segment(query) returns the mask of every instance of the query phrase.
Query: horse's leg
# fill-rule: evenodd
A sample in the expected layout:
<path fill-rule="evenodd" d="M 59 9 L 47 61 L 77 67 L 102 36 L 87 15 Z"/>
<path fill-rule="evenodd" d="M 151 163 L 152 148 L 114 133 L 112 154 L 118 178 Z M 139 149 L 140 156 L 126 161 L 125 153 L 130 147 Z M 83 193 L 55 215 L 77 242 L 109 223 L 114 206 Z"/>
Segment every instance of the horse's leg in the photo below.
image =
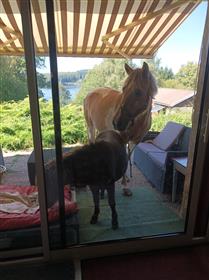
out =
<path fill-rule="evenodd" d="M 108 195 L 108 202 L 112 212 L 112 227 L 114 230 L 118 228 L 118 221 L 116 209 L 115 204 L 115 185 L 114 183 L 110 185 L 109 185 L 106 187 Z"/>
<path fill-rule="evenodd" d="M 132 190 L 131 192 L 129 185 L 127 184 L 131 181 L 130 180 L 127 174 L 128 169 L 127 167 L 126 173 L 123 175 L 121 183 L 123 187 L 123 195 L 128 196 L 132 196 Z M 131 162 L 130 156 L 131 152 L 130 154 L 130 148 L 128 144 L 127 151 L 127 152 L 129 156 L 130 169 L 130 173 L 131 177 L 130 175 L 131 178 L 133 176 L 131 175 L 132 167 Z"/>
<path fill-rule="evenodd" d="M 92 122 L 89 122 L 88 127 L 88 138 L 90 143 L 94 143 L 95 141 L 95 128 Z"/>
<path fill-rule="evenodd" d="M 92 224 L 96 224 L 98 220 L 98 216 L 100 211 L 99 206 L 99 192 L 100 188 L 99 187 L 91 186 L 90 185 L 90 189 L 91 191 L 93 196 L 94 206 L 94 212 L 91 218 L 90 223 Z"/>

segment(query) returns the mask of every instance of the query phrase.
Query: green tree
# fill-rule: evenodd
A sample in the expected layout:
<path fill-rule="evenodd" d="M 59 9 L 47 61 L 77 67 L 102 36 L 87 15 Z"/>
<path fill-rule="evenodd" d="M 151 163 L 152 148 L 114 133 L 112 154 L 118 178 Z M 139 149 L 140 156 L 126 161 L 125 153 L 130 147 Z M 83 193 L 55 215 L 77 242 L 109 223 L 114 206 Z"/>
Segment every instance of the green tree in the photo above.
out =
<path fill-rule="evenodd" d="M 63 106 L 69 104 L 71 101 L 71 95 L 70 91 L 65 88 L 61 83 L 60 81 L 59 86 L 60 101 L 60 105 Z"/>
<path fill-rule="evenodd" d="M 100 87 L 110 87 L 117 90 L 121 91 L 124 81 L 127 76 L 127 75 L 124 68 L 124 64 L 127 62 L 130 66 L 134 66 L 134 64 L 130 61 L 123 59 L 104 59 L 104 60 L 101 64 L 97 65 L 91 70 L 89 70 L 85 77 L 85 78 L 82 83 L 81 88 L 79 92 L 76 97 L 75 102 L 76 103 L 82 104 L 83 100 L 88 93 L 94 89 Z"/>
<path fill-rule="evenodd" d="M 0 101 L 6 101 L 15 100 L 13 101 L 23 100 L 28 94 L 27 84 L 26 69 L 25 61 L 24 57 L 17 57 L 1 56 L 0 59 Z M 37 76 L 38 82 L 39 87 L 43 87 L 46 83 L 46 79 L 43 74 L 37 72 Z M 36 61 L 37 68 L 41 68 L 44 67 L 45 63 L 45 58 L 38 57 L 37 56 Z M 41 93 L 40 91 L 40 95 L 41 97 Z"/>
<path fill-rule="evenodd" d="M 155 78 L 157 82 L 158 86 L 158 87 L 162 87 L 164 83 L 166 80 L 170 80 L 174 79 L 174 75 L 173 70 L 167 67 L 162 67 L 161 64 L 161 59 L 155 56 L 153 59 L 147 59 L 142 61 L 142 62 L 145 61 L 148 63 L 149 67 L 149 68 L 151 72 Z"/>
<path fill-rule="evenodd" d="M 187 64 L 181 66 L 181 67 L 179 70 L 176 75 L 176 80 L 181 84 L 185 87 L 183 88 L 192 89 L 196 89 L 197 75 L 198 67 L 197 63 L 192 62 L 188 62 Z"/>

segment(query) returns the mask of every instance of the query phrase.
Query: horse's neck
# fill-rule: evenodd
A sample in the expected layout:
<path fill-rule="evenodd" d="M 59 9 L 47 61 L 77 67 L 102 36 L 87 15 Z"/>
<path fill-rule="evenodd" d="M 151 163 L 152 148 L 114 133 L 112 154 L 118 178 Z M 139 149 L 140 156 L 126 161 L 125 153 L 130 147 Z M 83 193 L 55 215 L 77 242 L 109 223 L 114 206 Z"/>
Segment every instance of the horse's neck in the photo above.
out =
<path fill-rule="evenodd" d="M 150 99 L 147 109 L 142 113 L 140 114 L 135 118 L 133 126 L 126 130 L 126 136 L 129 142 L 131 142 L 133 146 L 134 145 L 140 142 L 143 138 L 147 132 L 150 128 L 151 124 L 151 116 L 152 100 Z"/>
<path fill-rule="evenodd" d="M 120 109 L 122 105 L 123 97 L 123 93 L 119 93 L 121 94 L 118 94 L 117 101 L 115 105 L 115 113 L 116 115 L 119 109 L 120 111 Z"/>

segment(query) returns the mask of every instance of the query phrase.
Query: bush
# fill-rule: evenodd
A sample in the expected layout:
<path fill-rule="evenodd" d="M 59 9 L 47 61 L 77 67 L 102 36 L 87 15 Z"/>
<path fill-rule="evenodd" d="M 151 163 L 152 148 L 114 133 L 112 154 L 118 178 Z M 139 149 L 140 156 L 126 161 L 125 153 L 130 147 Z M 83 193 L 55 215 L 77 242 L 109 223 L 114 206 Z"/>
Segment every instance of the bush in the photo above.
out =
<path fill-rule="evenodd" d="M 1 119 L 0 133 L 1 137 L 1 144 L 4 149 L 11 150 L 20 150 L 24 149 L 33 148 L 32 132 L 31 123 L 31 119 L 29 105 L 29 99 L 27 98 L 22 101 L 14 102 L 5 102 L 0 105 Z M 61 119 L 62 135 L 63 145 L 75 143 L 80 142 L 86 142 L 86 131 L 85 122 L 83 116 L 83 111 L 82 106 L 74 105 L 71 104 L 61 107 Z M 40 112 L 41 118 L 41 127 L 43 143 L 43 147 L 53 147 L 55 142 L 54 135 L 54 128 L 52 106 L 52 102 L 49 101 L 47 102 L 42 99 L 39 99 Z"/>
<path fill-rule="evenodd" d="M 191 110 L 178 109 L 174 109 L 165 113 L 161 112 L 158 114 L 154 115 L 152 119 L 152 123 L 151 130 L 154 131 L 161 131 L 165 126 L 168 121 L 171 121 L 179 123 L 189 127 L 191 127 L 192 123 L 192 119 L 191 118 L 192 114 L 192 110 L 193 109 L 189 108 Z"/>
<path fill-rule="evenodd" d="M 0 106 L 1 118 L 0 120 L 1 124 L 0 128 L 1 144 L 4 149 L 13 150 L 19 150 L 33 148 L 31 121 L 28 97 L 22 101 L 2 103 Z M 82 105 L 69 104 L 60 108 L 62 136 L 63 145 L 67 145 L 79 142 L 82 143 L 87 143 L 87 131 L 85 123 Z M 52 102 L 39 99 L 41 118 L 41 127 L 42 131 L 43 147 L 53 147 L 55 142 L 54 135 L 54 128 L 52 108 Z M 187 126 L 191 126 L 191 108 L 184 109 L 177 109 L 169 111 L 165 114 L 162 112 L 153 117 L 151 131 L 161 131 L 169 120 L 181 123 Z"/>

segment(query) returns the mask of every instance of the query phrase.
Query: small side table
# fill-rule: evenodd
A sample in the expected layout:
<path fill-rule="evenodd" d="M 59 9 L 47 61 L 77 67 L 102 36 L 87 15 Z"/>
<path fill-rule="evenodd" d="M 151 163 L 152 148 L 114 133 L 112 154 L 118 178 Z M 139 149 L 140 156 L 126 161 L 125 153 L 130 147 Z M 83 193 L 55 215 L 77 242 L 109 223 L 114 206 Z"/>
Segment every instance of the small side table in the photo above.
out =
<path fill-rule="evenodd" d="M 176 201 L 176 197 L 177 185 L 178 173 L 180 173 L 184 175 L 185 177 L 186 173 L 187 163 L 188 157 L 175 157 L 177 158 L 172 158 L 173 162 L 173 177 L 172 194 L 172 202 L 174 202 Z"/>

